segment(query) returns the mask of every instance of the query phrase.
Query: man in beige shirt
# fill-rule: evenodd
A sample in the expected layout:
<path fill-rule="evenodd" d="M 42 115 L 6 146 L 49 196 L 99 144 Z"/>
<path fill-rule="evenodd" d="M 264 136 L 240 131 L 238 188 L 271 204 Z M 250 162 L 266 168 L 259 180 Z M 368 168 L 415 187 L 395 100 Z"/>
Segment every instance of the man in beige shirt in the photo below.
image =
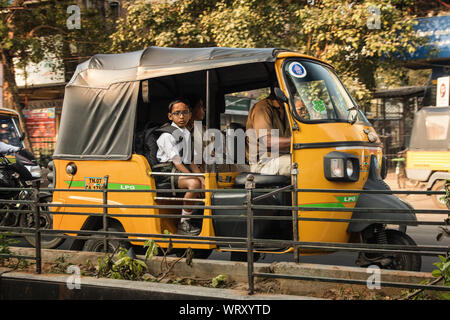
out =
<path fill-rule="evenodd" d="M 283 105 L 272 95 L 256 103 L 250 111 L 246 124 L 246 128 L 248 135 L 253 130 L 256 135 L 256 139 L 248 139 L 247 159 L 249 159 L 250 169 L 253 172 L 267 174 L 290 175 L 291 155 L 290 157 L 291 136 L 289 124 Z M 255 147 L 257 147 L 257 154 L 256 161 L 251 161 L 249 153 L 252 154 Z"/>

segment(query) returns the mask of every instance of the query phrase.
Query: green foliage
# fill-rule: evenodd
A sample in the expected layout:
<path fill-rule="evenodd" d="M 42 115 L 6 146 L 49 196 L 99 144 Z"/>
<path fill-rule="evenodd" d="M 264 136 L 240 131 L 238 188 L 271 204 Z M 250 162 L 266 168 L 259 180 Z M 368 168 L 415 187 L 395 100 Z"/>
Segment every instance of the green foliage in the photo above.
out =
<path fill-rule="evenodd" d="M 360 100 L 367 100 L 377 85 L 375 76 L 378 69 L 384 68 L 388 73 L 397 68 L 399 58 L 402 54 L 415 52 L 416 48 L 424 42 L 415 37 L 413 30 L 415 16 L 410 15 L 406 9 L 414 4 L 410 1 L 395 1 L 391 0 L 377 1 L 351 2 L 340 0 L 323 0 L 313 6 L 307 5 L 296 10 L 295 14 L 299 19 L 298 30 L 299 45 L 295 48 L 305 53 L 318 57 L 334 65 L 348 87 L 352 89 L 354 95 Z M 375 7 L 379 9 L 379 27 L 372 24 L 370 7 Z"/>
<path fill-rule="evenodd" d="M 0 254 L 5 255 L 11 255 L 12 253 L 9 246 L 19 243 L 17 239 L 10 238 L 11 234 L 10 232 L 2 232 L 0 235 Z M 29 262 L 23 258 L 13 259 L 7 256 L 0 256 L 0 266 L 4 266 L 15 269 L 26 268 L 29 266 Z"/>
<path fill-rule="evenodd" d="M 67 12 L 68 6 L 73 5 L 73 1 L 63 0 L 49 0 L 35 3 L 20 1 L 14 1 L 13 5 L 23 5 L 24 9 L 10 11 L 0 15 L 0 43 L 1 49 L 6 51 L 7 55 L 19 58 L 18 62 L 20 67 L 24 67 L 29 62 L 40 62 L 46 55 L 50 54 L 57 58 L 68 58 L 68 56 L 90 55 L 106 49 L 108 35 L 113 30 L 108 25 L 109 18 L 104 16 L 101 11 L 94 9 L 86 9 L 80 8 L 81 28 L 77 29 L 69 29 L 66 22 L 70 16 Z M 61 68 L 61 65 L 55 65 L 54 68 Z M 3 7 L 10 7 L 6 3 Z"/>
<path fill-rule="evenodd" d="M 148 260 L 151 260 L 153 257 L 154 256 L 158 254 L 158 246 L 154 240 L 150 239 L 151 240 L 147 240 L 144 244 L 144 248 L 147 248 L 145 255 L 146 262 Z"/>
<path fill-rule="evenodd" d="M 226 275 L 221 274 L 213 278 L 211 283 L 212 287 L 216 288 L 217 287 L 223 284 L 226 280 Z"/>
<path fill-rule="evenodd" d="M 135 1 L 124 1 L 123 4 L 127 11 L 127 17 L 120 19 L 117 23 L 117 30 L 111 37 L 111 52 L 125 52 L 135 50 L 140 50 L 146 47 L 151 46 L 195 47 L 213 45 L 205 35 L 201 21 L 202 17 L 214 6 L 215 1 L 209 0 L 205 1 L 193 0 L 171 1 L 157 1 L 150 4 L 145 0 L 139 0 Z"/>
<path fill-rule="evenodd" d="M 55 260 L 55 265 L 51 267 L 51 268 L 50 272 L 55 273 L 66 273 L 67 268 L 71 265 L 73 264 L 68 262 L 67 262 L 65 257 L 63 256 L 61 256 L 56 259 Z"/>
<path fill-rule="evenodd" d="M 450 286 L 450 257 L 445 257 L 441 255 L 439 255 L 440 262 L 435 263 L 432 265 L 435 265 L 438 269 L 433 270 L 432 275 L 435 277 L 440 277 L 442 276 L 444 281 L 444 285 L 446 285 Z"/>
<path fill-rule="evenodd" d="M 5 255 L 10 255 L 11 253 L 10 246 L 19 242 L 15 239 L 10 238 L 11 233 L 9 232 L 3 232 L 1 233 L 0 234 L 0 254 Z M 5 256 L 0 256 L 0 265 L 4 265 L 5 262 L 9 260 L 9 258 Z"/>
<path fill-rule="evenodd" d="M 385 75 L 394 74 L 404 77 L 405 70 L 400 67 L 399 58 L 405 53 L 413 53 L 425 40 L 416 38 L 413 30 L 415 16 L 409 13 L 414 6 L 414 1 L 402 0 L 369 1 L 323 0 L 313 2 L 238 0 L 205 1 L 201 0 L 158 1 L 151 4 L 144 0 L 126 1 L 127 18 L 120 21 L 115 33 L 111 35 L 111 52 L 120 52 L 140 49 L 150 46 L 192 47 L 219 46 L 242 47 L 282 47 L 296 50 L 302 53 L 320 58 L 332 64 L 358 101 L 368 102 L 379 81 L 392 81 Z M 370 22 L 373 17 L 369 10 L 371 6 L 375 6 L 380 10 L 379 28 L 371 28 Z"/>
<path fill-rule="evenodd" d="M 432 275 L 437 278 L 438 278 L 442 277 L 444 285 L 446 286 L 450 286 L 450 257 L 448 256 L 445 257 L 441 255 L 439 255 L 440 262 L 437 262 L 433 264 L 438 268 L 432 271 Z M 442 293 L 441 295 L 443 299 L 450 300 L 450 293 L 446 292 L 448 293 Z"/>
<path fill-rule="evenodd" d="M 141 279 L 147 269 L 147 266 L 145 262 L 138 259 L 134 259 L 126 255 L 129 251 L 123 248 L 119 248 L 118 256 L 118 260 L 112 263 L 111 257 L 98 258 L 98 269 L 99 267 L 98 276 L 108 277 L 113 279 L 132 280 L 136 280 Z"/>

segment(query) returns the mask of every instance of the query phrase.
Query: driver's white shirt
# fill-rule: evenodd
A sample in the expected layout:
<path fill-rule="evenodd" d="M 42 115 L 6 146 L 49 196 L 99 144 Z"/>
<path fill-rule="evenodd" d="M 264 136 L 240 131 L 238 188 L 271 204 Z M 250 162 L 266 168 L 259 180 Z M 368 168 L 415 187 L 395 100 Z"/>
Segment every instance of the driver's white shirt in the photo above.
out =
<path fill-rule="evenodd" d="M 8 154 L 16 152 L 21 149 L 18 147 L 4 143 L 5 142 L 0 141 L 0 153 L 4 154 Z"/>

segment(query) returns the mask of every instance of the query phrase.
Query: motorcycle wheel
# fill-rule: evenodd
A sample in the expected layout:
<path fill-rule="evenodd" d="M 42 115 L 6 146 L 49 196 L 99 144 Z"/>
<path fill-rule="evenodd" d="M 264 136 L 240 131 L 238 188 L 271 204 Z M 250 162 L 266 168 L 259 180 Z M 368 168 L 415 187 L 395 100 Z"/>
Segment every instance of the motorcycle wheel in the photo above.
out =
<path fill-rule="evenodd" d="M 46 249 L 50 249 L 58 247 L 65 239 L 49 235 L 41 235 L 41 248 Z M 35 228 L 34 213 L 30 212 L 31 213 L 22 214 L 20 220 L 20 226 L 26 228 Z M 51 214 L 47 213 L 41 213 L 40 226 L 41 229 L 53 229 L 53 218 Z M 26 235 L 24 237 L 28 243 L 34 247 L 36 246 L 36 240 L 34 235 Z M 41 199 L 41 203 L 50 203 L 52 199 L 46 198 L 45 199 Z M 41 207 L 41 211 L 49 211 L 49 207 Z"/>

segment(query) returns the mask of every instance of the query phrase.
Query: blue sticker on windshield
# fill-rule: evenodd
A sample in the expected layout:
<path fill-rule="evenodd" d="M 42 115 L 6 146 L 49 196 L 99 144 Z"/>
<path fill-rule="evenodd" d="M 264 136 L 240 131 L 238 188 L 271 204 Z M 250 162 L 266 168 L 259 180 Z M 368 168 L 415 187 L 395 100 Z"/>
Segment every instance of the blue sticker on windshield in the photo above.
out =
<path fill-rule="evenodd" d="M 302 78 L 306 76 L 307 74 L 306 69 L 298 62 L 292 62 L 289 66 L 289 71 L 291 75 L 297 78 Z"/>

